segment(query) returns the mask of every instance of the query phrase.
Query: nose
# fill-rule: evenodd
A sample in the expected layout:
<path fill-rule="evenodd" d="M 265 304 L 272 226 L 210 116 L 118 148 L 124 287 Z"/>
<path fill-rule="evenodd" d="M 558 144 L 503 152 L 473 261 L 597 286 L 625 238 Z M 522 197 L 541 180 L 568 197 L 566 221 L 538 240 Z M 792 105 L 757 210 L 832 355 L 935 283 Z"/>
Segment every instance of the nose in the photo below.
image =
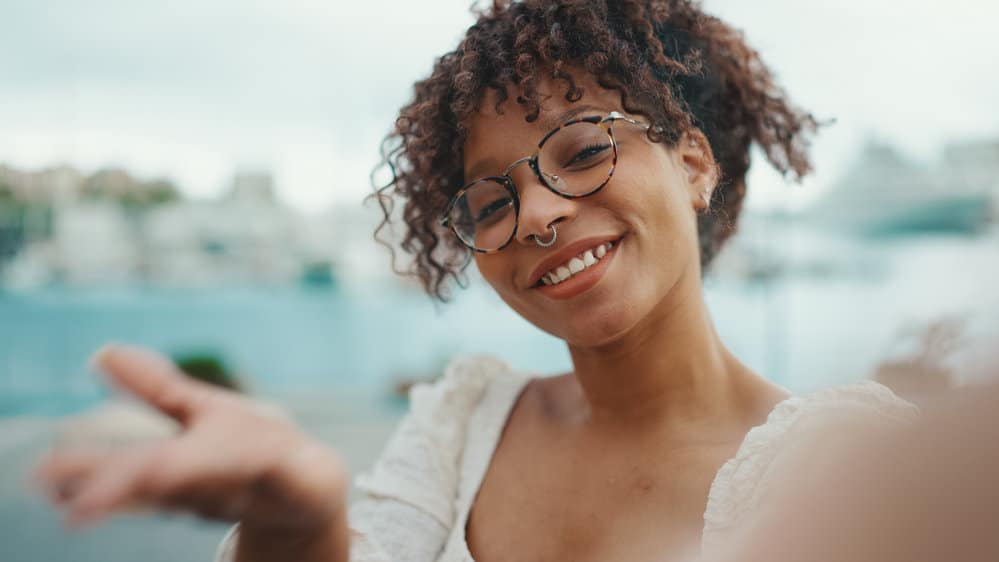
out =
<path fill-rule="evenodd" d="M 523 244 L 535 245 L 534 235 L 548 241 L 551 237 L 550 225 L 564 224 L 574 219 L 577 215 L 579 201 L 564 198 L 547 188 L 528 166 L 524 166 L 509 174 L 518 190 L 520 201 L 519 225 L 517 231 L 517 241 Z"/>

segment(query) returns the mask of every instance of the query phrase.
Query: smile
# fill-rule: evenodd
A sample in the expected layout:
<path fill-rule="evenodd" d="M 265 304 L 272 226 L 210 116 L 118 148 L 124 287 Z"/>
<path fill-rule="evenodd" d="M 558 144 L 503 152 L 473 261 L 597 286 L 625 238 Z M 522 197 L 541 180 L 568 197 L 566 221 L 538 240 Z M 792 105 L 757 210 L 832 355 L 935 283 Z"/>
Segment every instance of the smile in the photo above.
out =
<path fill-rule="evenodd" d="M 554 268 L 542 276 L 541 281 L 543 285 L 550 286 L 557 285 L 565 281 L 595 265 L 610 251 L 614 248 L 614 242 L 607 242 L 598 245 L 570 259 L 566 262 Z"/>
<path fill-rule="evenodd" d="M 534 273 L 537 280 L 531 288 L 547 298 L 554 300 L 570 299 L 588 291 L 600 282 L 620 248 L 624 238 L 610 239 L 606 238 L 573 244 L 551 257 L 539 266 L 539 270 L 545 273 Z"/>

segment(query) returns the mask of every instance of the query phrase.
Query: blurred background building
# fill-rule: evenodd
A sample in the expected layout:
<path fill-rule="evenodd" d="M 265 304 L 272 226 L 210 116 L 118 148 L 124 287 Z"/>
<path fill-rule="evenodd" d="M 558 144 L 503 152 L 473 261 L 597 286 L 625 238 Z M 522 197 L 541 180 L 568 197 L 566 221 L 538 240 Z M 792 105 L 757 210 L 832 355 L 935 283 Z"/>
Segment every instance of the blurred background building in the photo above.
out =
<path fill-rule="evenodd" d="M 109 284 L 148 284 L 164 286 L 216 286 L 231 283 L 288 283 L 331 279 L 336 246 L 324 242 L 333 239 L 335 225 L 329 220 L 302 217 L 276 200 L 272 177 L 266 173 L 237 173 L 225 195 L 211 200 L 186 199 L 168 180 L 139 181 L 122 169 L 101 170 L 86 176 L 67 166 L 30 172 L 19 171 L 11 167 L 0 168 L 0 192 L 3 196 L 2 281 L 8 289 L 25 289 L 56 286 L 76 287 Z"/>

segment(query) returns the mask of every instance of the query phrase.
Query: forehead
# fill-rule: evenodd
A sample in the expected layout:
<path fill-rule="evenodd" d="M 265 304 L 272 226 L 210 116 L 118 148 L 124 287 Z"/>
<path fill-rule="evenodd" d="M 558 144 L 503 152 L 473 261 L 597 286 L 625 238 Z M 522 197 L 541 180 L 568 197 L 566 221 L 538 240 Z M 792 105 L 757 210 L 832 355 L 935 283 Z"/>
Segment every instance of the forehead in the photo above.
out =
<path fill-rule="evenodd" d="M 496 112 L 496 106 L 499 96 L 493 89 L 488 90 L 467 123 L 468 131 L 463 152 L 463 164 L 466 180 L 485 175 L 479 172 L 498 173 L 511 162 L 536 150 L 538 143 L 545 134 L 574 116 L 571 112 L 581 110 L 583 114 L 604 113 L 614 110 L 621 111 L 619 93 L 601 88 L 588 74 L 576 79 L 576 86 L 583 89 L 583 96 L 575 102 L 568 102 L 565 97 L 568 85 L 563 81 L 547 78 L 538 82 L 538 94 L 540 109 L 537 121 L 528 122 L 526 109 L 515 101 L 520 89 L 512 85 L 507 87 L 508 97 L 501 107 L 502 115 Z"/>

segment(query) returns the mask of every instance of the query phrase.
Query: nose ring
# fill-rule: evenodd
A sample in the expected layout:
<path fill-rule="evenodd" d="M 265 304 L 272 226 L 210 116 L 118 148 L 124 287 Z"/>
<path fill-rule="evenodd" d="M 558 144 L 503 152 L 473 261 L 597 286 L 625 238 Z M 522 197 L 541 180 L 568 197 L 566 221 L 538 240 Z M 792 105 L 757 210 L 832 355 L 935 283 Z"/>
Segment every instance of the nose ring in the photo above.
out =
<path fill-rule="evenodd" d="M 557 232 L 554 225 L 548 225 L 552 232 L 552 236 L 550 240 L 546 242 L 542 242 L 540 238 L 536 235 L 532 235 L 537 245 L 541 247 L 549 247 L 553 245 L 557 239 Z"/>

